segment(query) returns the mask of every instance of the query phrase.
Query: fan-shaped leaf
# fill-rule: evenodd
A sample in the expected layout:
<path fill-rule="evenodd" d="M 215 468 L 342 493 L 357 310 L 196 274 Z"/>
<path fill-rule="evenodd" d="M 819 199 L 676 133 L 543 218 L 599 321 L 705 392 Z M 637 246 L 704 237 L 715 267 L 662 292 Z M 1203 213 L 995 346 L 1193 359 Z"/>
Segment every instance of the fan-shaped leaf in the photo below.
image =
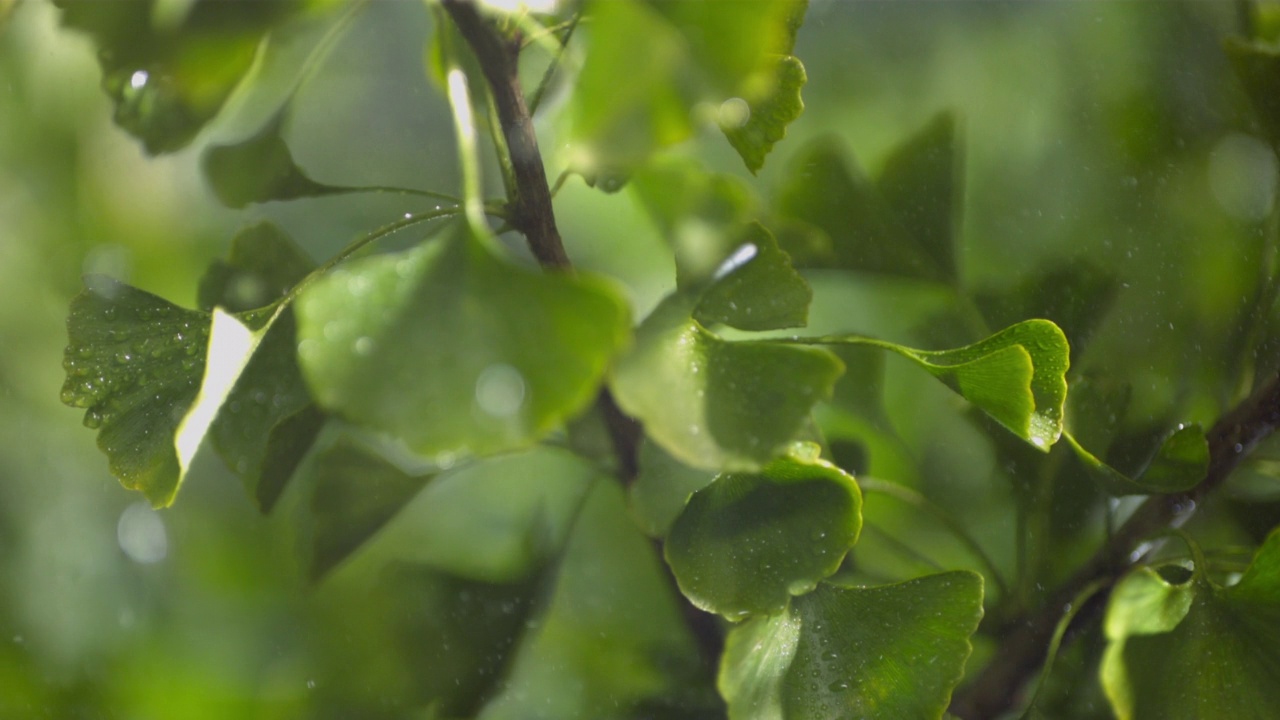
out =
<path fill-rule="evenodd" d="M 793 269 L 789 257 L 781 251 L 772 235 L 760 223 L 750 223 L 738 236 L 737 250 L 725 260 L 700 298 L 693 314 L 694 319 L 705 325 L 721 323 L 743 330 L 767 330 L 806 325 L 812 292 L 804 278 Z"/>
<path fill-rule="evenodd" d="M 762 168 L 766 157 L 776 143 L 785 137 L 787 127 L 802 115 L 804 106 L 800 91 L 808 80 L 803 64 L 795 56 L 785 55 L 774 59 L 768 92 L 749 101 L 738 98 L 726 102 L 741 102 L 741 106 L 722 106 L 720 125 L 727 139 L 754 175 Z M 741 109 L 747 110 L 744 118 Z"/>
<path fill-rule="evenodd" d="M 256 134 L 235 144 L 209 146 L 202 158 L 203 171 L 213 190 L 221 202 L 230 207 L 239 208 L 249 204 L 345 192 L 346 188 L 331 186 L 316 182 L 307 176 L 294 160 L 281 135 L 287 113 L 282 109 Z"/>
<path fill-rule="evenodd" d="M 1108 465 L 1089 452 L 1070 435 L 1066 435 L 1068 443 L 1079 459 L 1107 492 L 1117 495 L 1183 492 L 1195 486 L 1206 476 L 1210 460 L 1208 444 L 1202 428 L 1197 423 L 1179 428 L 1165 438 L 1154 456 L 1142 472 L 1131 478 Z"/>

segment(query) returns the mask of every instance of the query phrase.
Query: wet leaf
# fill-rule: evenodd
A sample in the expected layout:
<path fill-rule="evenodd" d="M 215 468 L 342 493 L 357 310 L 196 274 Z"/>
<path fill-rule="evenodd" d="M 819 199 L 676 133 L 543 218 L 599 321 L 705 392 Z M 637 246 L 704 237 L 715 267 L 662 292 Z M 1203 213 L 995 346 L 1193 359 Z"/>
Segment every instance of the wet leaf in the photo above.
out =
<path fill-rule="evenodd" d="M 1087 450 L 1071 436 L 1067 435 L 1068 444 L 1093 477 L 1100 483 L 1105 491 L 1113 495 L 1176 493 L 1191 489 L 1206 477 L 1210 460 L 1208 444 L 1203 429 L 1196 423 L 1175 430 L 1166 437 L 1146 467 L 1132 478 L 1103 462 Z"/>
<path fill-rule="evenodd" d="M 299 320 L 299 354 L 304 376 L 319 405 L 352 421 L 390 432 L 423 454 L 487 454 L 530 445 L 592 402 L 609 359 L 625 340 L 628 326 L 626 306 L 609 285 L 580 276 L 538 273 L 508 264 L 460 225 L 452 233 L 404 252 L 361 259 L 346 264 L 311 285 L 294 304 Z"/>
<path fill-rule="evenodd" d="M 215 194 L 223 204 L 235 208 L 241 208 L 249 204 L 346 192 L 350 189 L 315 182 L 297 165 L 281 135 L 288 114 L 283 108 L 256 134 L 237 143 L 226 145 L 213 145 L 206 149 L 201 160 L 203 172 Z"/>
<path fill-rule="evenodd" d="M 757 473 L 731 473 L 718 476 L 711 484 L 695 492 L 673 525 L 663 550 L 683 593 L 697 607 L 736 620 L 759 614 L 776 614 L 785 609 L 791 596 L 811 592 L 818 582 L 833 574 L 857 539 L 861 526 L 861 496 L 853 477 L 820 459 L 793 455 L 773 461 Z"/>
<path fill-rule="evenodd" d="M 804 107 L 800 91 L 807 81 L 807 76 L 803 65 L 797 57 L 788 55 L 775 58 L 769 92 L 742 103 L 747 112 L 744 120 L 740 111 L 731 106 L 722 106 L 721 128 L 730 143 L 753 174 L 758 173 L 773 146 L 785 137 L 787 127 L 802 115 Z"/>
<path fill-rule="evenodd" d="M 1259 549 L 1247 571 L 1235 585 L 1223 588 L 1207 579 L 1205 569 L 1198 567 L 1190 580 L 1171 584 L 1152 569 L 1143 568 L 1125 577 L 1113 592 L 1107 615 L 1106 632 L 1109 643 L 1101 669 L 1102 684 L 1119 718 L 1166 718 L 1170 720 L 1215 717 L 1264 720 L 1280 705 L 1280 686 L 1274 681 L 1280 669 L 1280 532 L 1273 532 Z"/>
<path fill-rule="evenodd" d="M 721 265 L 710 286 L 702 295 L 694 312 L 694 319 L 705 325 L 721 323 L 743 330 L 767 330 L 803 326 L 807 323 L 809 305 L 812 299 L 812 290 L 802 276 L 793 268 L 789 257 L 781 251 L 772 235 L 760 223 L 750 223 L 737 237 L 737 249 Z"/>
<path fill-rule="evenodd" d="M 103 74 L 102 86 L 114 103 L 116 123 L 142 141 L 148 154 L 168 153 L 184 148 L 220 109 L 252 65 L 261 40 L 271 28 L 299 10 L 303 3 L 292 0 L 264 3 L 203 0 L 186 4 L 187 12 L 159 21 L 162 15 L 156 11 L 160 3 L 137 0 L 102 2 L 95 0 L 58 0 L 64 26 L 90 34 L 96 45 Z"/>
<path fill-rule="evenodd" d="M 730 631 L 717 684 L 729 704 L 730 720 L 816 720 L 828 718 L 940 718 L 948 706 L 952 689 L 958 684 L 971 649 L 969 639 L 982 616 L 982 577 L 970 572 L 951 572 L 881 587 L 847 588 L 824 584 L 814 592 L 793 599 L 788 610 L 776 616 L 755 618 Z"/>
<path fill-rule="evenodd" d="M 103 276 L 86 276 L 86 288 L 72 302 L 67 324 L 69 340 L 63 363 L 67 376 L 60 397 L 65 404 L 86 410 L 84 424 L 98 431 L 98 445 L 108 457 L 111 472 L 125 487 L 141 491 L 155 507 L 171 504 L 183 475 L 173 437 L 200 389 L 210 331 L 210 315 L 180 308 L 160 298 Z"/>
<path fill-rule="evenodd" d="M 831 353 L 823 349 L 754 342 L 729 342 L 718 338 L 689 317 L 694 301 L 678 294 L 665 301 L 639 326 L 634 347 L 615 363 L 611 386 L 621 409 L 643 422 L 647 434 L 672 456 L 692 467 L 713 470 L 754 470 L 780 454 L 799 433 L 814 403 L 828 396 L 843 367 Z"/>

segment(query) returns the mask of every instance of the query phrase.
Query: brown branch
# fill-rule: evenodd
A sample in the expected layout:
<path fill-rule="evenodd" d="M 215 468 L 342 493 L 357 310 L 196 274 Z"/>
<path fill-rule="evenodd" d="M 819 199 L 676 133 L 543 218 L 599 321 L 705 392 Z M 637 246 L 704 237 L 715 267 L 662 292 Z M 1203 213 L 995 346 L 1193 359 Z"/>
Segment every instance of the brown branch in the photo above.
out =
<path fill-rule="evenodd" d="M 510 224 L 525 236 L 534 255 L 544 267 L 567 269 L 570 263 L 556 226 L 549 188 L 532 121 L 518 77 L 518 54 L 521 46 L 518 38 L 506 38 L 467 0 L 442 0 L 442 4 L 477 57 L 491 92 L 515 178 L 514 197 L 510 198 Z"/>
<path fill-rule="evenodd" d="M 1100 550 L 1050 597 L 1036 612 L 1010 621 L 993 659 L 969 686 L 957 694 L 949 711 L 956 716 L 972 720 L 994 717 L 1013 708 L 1026 682 L 1042 665 L 1050 638 L 1065 608 L 1085 587 L 1099 580 L 1111 584 L 1158 547 L 1151 538 L 1166 529 L 1182 526 L 1260 441 L 1280 427 L 1280 377 L 1275 378 L 1217 421 L 1207 434 L 1211 461 L 1205 478 L 1192 489 L 1178 494 L 1152 496 L 1145 501 Z M 1098 616 L 1108 593 L 1095 594 L 1089 610 L 1080 612 L 1072 626 L 1079 627 Z"/>

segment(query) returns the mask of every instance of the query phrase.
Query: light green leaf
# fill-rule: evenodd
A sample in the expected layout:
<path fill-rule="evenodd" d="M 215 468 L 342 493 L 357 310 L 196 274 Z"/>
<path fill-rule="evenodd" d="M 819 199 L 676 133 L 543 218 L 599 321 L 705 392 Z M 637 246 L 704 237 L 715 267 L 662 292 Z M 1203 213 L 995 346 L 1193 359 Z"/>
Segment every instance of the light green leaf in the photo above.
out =
<path fill-rule="evenodd" d="M 640 708 L 664 698 L 679 698 L 687 694 L 690 707 L 715 698 L 699 698 L 692 687 L 705 673 L 650 542 L 628 520 L 621 488 L 614 482 L 595 482 L 584 502 L 560 559 L 554 586 L 547 589 L 546 605 L 534 615 L 508 673 L 504 689 L 477 716 L 482 720 L 585 720 L 614 717 L 671 717 L 667 714 L 641 714 Z"/>
<path fill-rule="evenodd" d="M 689 467 L 672 457 L 653 441 L 643 440 L 639 452 L 639 472 L 629 489 L 629 512 L 644 532 L 654 538 L 665 538 L 675 520 L 683 510 L 691 494 L 705 487 L 716 477 L 709 471 Z"/>
<path fill-rule="evenodd" d="M 922 351 L 882 341 L 852 336 L 828 336 L 804 339 L 805 343 L 873 345 L 897 353 L 911 360 L 991 416 L 1015 434 L 1045 452 L 1061 437 L 1063 422 L 1063 409 L 1067 392 L 1065 374 L 1069 365 L 1069 346 L 1061 330 L 1051 322 L 1044 320 L 1029 320 L 1009 327 L 981 341 L 958 349 L 939 351 Z"/>
<path fill-rule="evenodd" d="M 957 278 L 954 239 L 956 223 L 956 199 L 962 196 L 960 162 L 956 140 L 956 122 L 953 114 L 944 112 L 936 116 L 921 130 L 898 146 L 886 162 L 877 182 L 878 191 L 895 211 L 903 227 L 925 253 L 938 264 L 944 277 L 954 282 Z"/>
<path fill-rule="evenodd" d="M 1222 588 L 1207 579 L 1204 568 L 1197 567 L 1192 579 L 1180 584 L 1170 584 L 1149 568 L 1134 572 L 1117 586 L 1108 609 L 1106 632 L 1109 643 L 1101 669 L 1102 683 L 1120 720 L 1151 718 L 1174 720 L 1215 717 L 1249 720 L 1271 718 L 1280 700 L 1280 590 L 1280 530 L 1268 537 L 1239 583 Z"/>
<path fill-rule="evenodd" d="M 214 192 L 222 203 L 232 208 L 241 208 L 249 204 L 346 192 L 350 189 L 322 184 L 310 179 L 295 162 L 281 135 L 287 114 L 283 108 L 256 134 L 237 143 L 226 145 L 213 145 L 206 149 L 201 160 L 203 172 Z"/>
<path fill-rule="evenodd" d="M 822 460 L 794 455 L 774 460 L 758 473 L 732 473 L 718 476 L 711 484 L 694 493 L 672 527 L 663 551 L 683 592 L 696 607 L 737 620 L 756 614 L 776 614 L 785 608 L 791 596 L 812 591 L 819 581 L 835 573 L 861 530 L 861 496 L 853 477 Z"/>
<path fill-rule="evenodd" d="M 768 92 L 748 101 L 739 99 L 742 105 L 723 105 L 720 114 L 720 126 L 727 139 L 753 174 L 758 173 L 774 145 L 785 137 L 787 127 L 803 113 L 804 105 L 800 91 L 808 80 L 803 64 L 794 56 L 786 55 L 776 58 Z"/>
<path fill-rule="evenodd" d="M 446 236 L 401 253 L 371 257 L 350 262 L 311 285 L 294 304 L 299 318 L 299 354 L 303 373 L 319 405 L 352 421 L 390 432 L 423 454 L 486 454 L 528 446 L 592 402 L 608 361 L 625 340 L 628 324 L 626 306 L 609 285 L 579 276 L 544 274 L 517 267 L 497 258 L 484 242 L 459 225 Z"/>
<path fill-rule="evenodd" d="M 729 704 L 729 720 L 824 720 L 828 718 L 942 718 L 971 650 L 969 640 L 983 614 L 981 576 L 970 572 L 951 572 L 881 587 L 847 588 L 824 584 L 812 593 L 792 599 L 790 607 L 778 616 L 754 618 L 729 633 L 719 675 L 719 688 Z"/>
<path fill-rule="evenodd" d="M 98 430 L 98 446 L 108 456 L 111 472 L 125 487 L 141 491 L 155 507 L 171 504 L 183 476 L 173 437 L 200 388 L 210 328 L 210 314 L 180 308 L 158 297 L 103 276 L 87 276 L 86 289 L 73 299 L 67 323 L 69 340 L 63 364 L 67 374 L 60 398 L 67 405 L 86 409 L 84 425 Z"/>
<path fill-rule="evenodd" d="M 709 84 L 722 94 L 763 94 L 767 91 L 759 86 L 766 78 L 770 60 L 779 55 L 790 55 L 807 8 L 807 0 L 758 0 L 754 2 L 711 3 L 676 0 L 647 0 L 647 4 L 657 10 L 680 34 L 692 56 L 694 65 L 701 70 Z"/>
<path fill-rule="evenodd" d="M 1191 489 L 1206 476 L 1210 460 L 1208 444 L 1203 430 L 1197 423 L 1178 428 L 1169 434 L 1161 444 L 1155 455 L 1143 470 L 1134 477 L 1130 478 L 1099 459 L 1083 447 L 1068 433 L 1067 442 L 1078 458 L 1107 492 L 1116 495 L 1163 493 L 1175 493 Z"/>
<path fill-rule="evenodd" d="M 828 396 L 843 367 L 831 353 L 822 349 L 753 342 L 728 342 L 718 338 L 689 317 L 695 301 L 679 294 L 664 301 L 639 327 L 634 347 L 616 362 L 610 385 L 621 409 L 644 423 L 647 434 L 672 456 L 692 467 L 716 471 L 755 470 L 779 454 L 799 433 L 813 404 Z"/>
<path fill-rule="evenodd" d="M 812 299 L 812 291 L 806 281 L 792 266 L 789 257 L 779 249 L 776 240 L 761 224 L 752 222 L 737 237 L 737 250 L 722 263 L 711 284 L 702 295 L 692 315 L 702 325 L 721 323 L 743 330 L 767 330 L 803 326 L 807 323 L 809 303 Z"/>

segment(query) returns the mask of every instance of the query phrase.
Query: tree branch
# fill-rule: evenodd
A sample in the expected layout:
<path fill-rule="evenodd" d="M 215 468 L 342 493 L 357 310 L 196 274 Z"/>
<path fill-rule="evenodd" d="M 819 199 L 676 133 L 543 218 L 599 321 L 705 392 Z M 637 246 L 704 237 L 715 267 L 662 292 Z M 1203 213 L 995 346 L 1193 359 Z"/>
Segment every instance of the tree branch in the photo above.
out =
<path fill-rule="evenodd" d="M 1036 612 L 1011 620 L 992 660 L 969 686 L 956 695 L 950 710 L 956 716 L 973 720 L 994 717 L 1014 707 L 1025 683 L 1044 662 L 1046 649 L 1065 607 L 1087 586 L 1099 580 L 1110 585 L 1159 547 L 1149 540 L 1160 531 L 1183 525 L 1212 491 L 1218 488 L 1257 444 L 1280 426 L 1280 377 L 1274 379 L 1219 419 L 1207 434 L 1211 461 L 1205 478 L 1192 489 L 1178 494 L 1150 496 L 1095 555 L 1058 589 Z M 1090 600 L 1091 607 L 1080 612 L 1072 625 L 1078 627 L 1098 617 L 1110 588 Z"/>
<path fill-rule="evenodd" d="M 490 89 L 516 181 L 511 202 L 510 225 L 525 235 L 534 255 L 544 267 L 567 269 L 570 263 L 556 226 L 549 188 L 532 121 L 518 78 L 519 39 L 506 39 L 481 15 L 472 2 L 465 0 L 442 0 L 442 4 L 477 57 Z"/>

